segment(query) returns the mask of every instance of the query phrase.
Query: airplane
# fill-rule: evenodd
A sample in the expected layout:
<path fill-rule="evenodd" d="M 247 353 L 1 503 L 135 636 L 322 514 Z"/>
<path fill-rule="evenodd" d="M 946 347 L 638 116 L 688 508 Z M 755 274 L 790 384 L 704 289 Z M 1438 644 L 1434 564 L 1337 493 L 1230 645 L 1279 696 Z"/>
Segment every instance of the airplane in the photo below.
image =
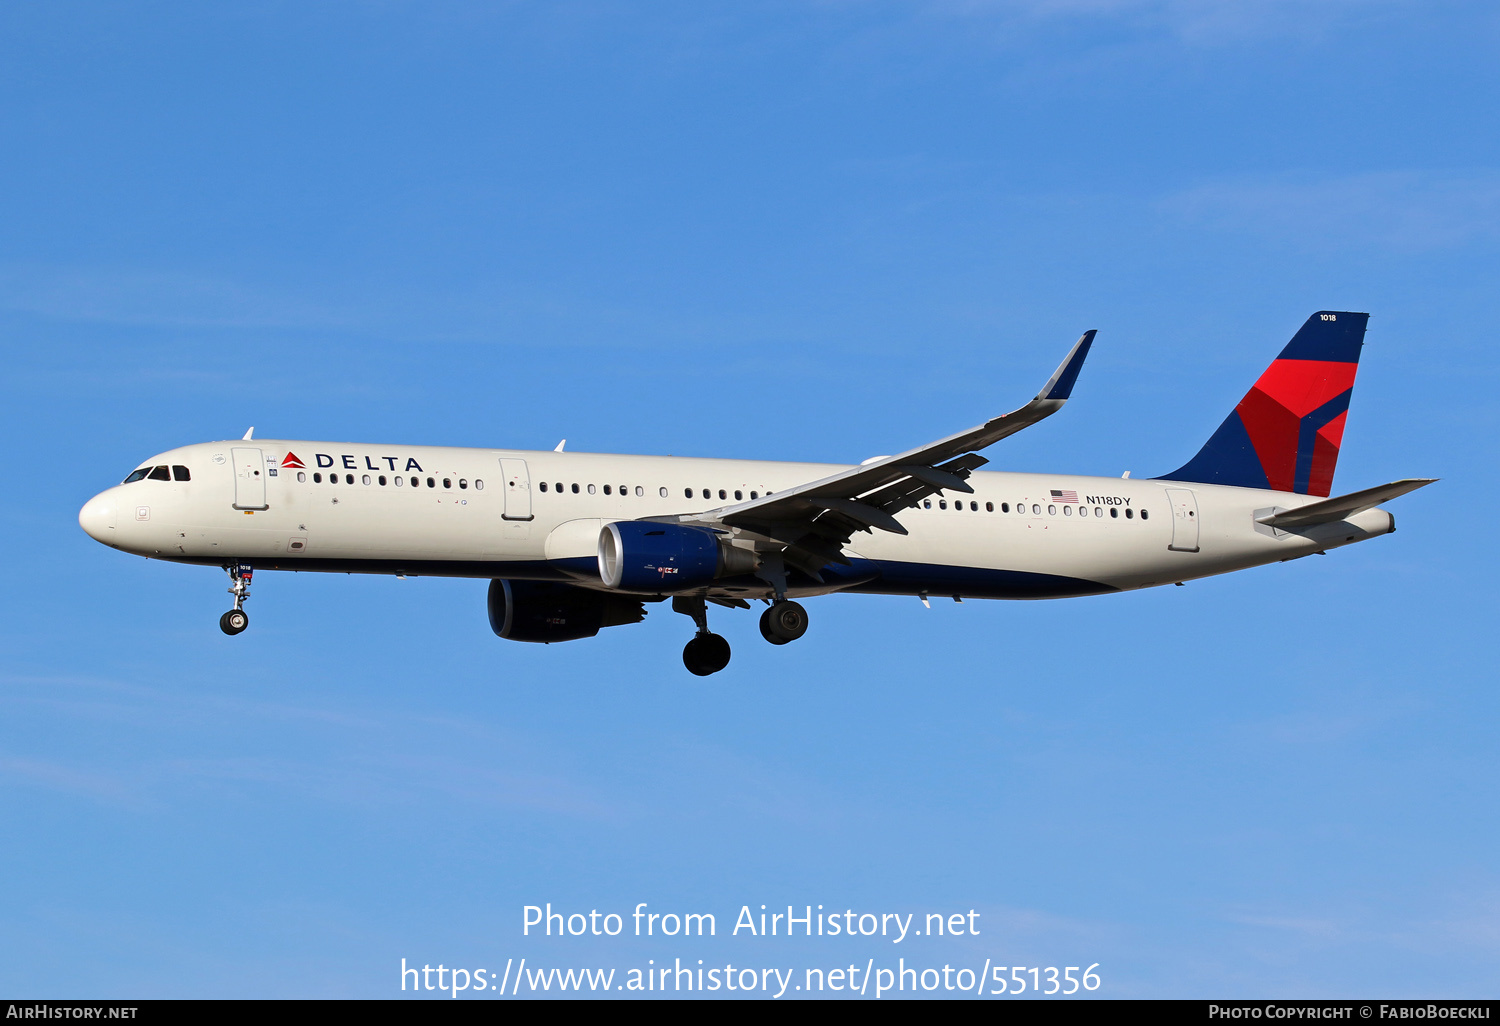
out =
<path fill-rule="evenodd" d="M 707 628 L 708 605 L 744 609 L 761 600 L 760 633 L 775 646 L 802 638 L 809 619 L 798 599 L 841 592 L 933 598 L 1044 599 L 1108 594 L 1170 584 L 1311 555 L 1394 532 L 1394 517 L 1378 506 L 1436 479 L 1404 479 L 1329 499 L 1368 314 L 1319 311 L 1310 317 L 1196 455 L 1178 470 L 1150 479 L 985 471 L 981 450 L 1058 412 L 1069 398 L 1096 333 L 1085 331 L 1035 398 L 1017 410 L 909 451 L 846 465 L 646 456 L 540 451 L 253 439 L 253 426 L 241 439 L 188 445 L 155 455 L 81 507 L 79 525 L 102 544 L 147 558 L 221 567 L 230 577 L 233 606 L 219 621 L 224 634 L 243 632 L 253 569 L 487 578 L 489 623 L 499 638 L 549 644 L 596 636 L 602 628 L 640 622 L 649 603 L 667 601 L 697 626 L 682 655 L 689 672 L 704 677 L 728 666 L 731 646 Z"/>

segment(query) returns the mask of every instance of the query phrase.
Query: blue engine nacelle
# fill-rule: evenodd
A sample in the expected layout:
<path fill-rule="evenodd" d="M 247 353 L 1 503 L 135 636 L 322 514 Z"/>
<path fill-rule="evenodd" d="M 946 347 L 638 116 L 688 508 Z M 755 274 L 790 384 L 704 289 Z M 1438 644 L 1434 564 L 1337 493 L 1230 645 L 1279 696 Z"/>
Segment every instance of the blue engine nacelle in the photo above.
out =
<path fill-rule="evenodd" d="M 718 532 L 705 528 L 647 521 L 619 521 L 605 525 L 599 538 L 598 559 L 600 576 L 606 587 L 632 592 L 657 594 L 687 591 L 707 585 L 717 578 L 752 571 L 755 565 L 754 553 L 729 546 Z"/>

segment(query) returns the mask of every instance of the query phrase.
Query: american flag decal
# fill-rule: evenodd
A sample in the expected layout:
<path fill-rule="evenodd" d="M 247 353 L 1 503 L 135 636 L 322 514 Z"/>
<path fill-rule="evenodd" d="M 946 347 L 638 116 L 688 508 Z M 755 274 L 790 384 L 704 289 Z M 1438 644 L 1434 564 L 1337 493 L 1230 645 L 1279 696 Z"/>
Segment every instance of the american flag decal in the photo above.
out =
<path fill-rule="evenodd" d="M 1065 503 L 1079 503 L 1077 492 L 1072 490 L 1063 490 L 1051 489 L 1050 494 L 1053 501 Z"/>

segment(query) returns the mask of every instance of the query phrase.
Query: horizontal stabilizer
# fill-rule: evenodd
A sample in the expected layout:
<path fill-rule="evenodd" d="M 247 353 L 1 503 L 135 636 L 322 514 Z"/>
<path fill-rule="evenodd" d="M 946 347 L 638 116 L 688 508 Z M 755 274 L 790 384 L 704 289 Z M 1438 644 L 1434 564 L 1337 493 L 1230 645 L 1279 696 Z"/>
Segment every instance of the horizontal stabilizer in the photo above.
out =
<path fill-rule="evenodd" d="M 1257 523 L 1284 530 L 1289 530 L 1340 521 L 1434 482 L 1438 479 L 1404 479 L 1398 481 L 1255 518 Z"/>

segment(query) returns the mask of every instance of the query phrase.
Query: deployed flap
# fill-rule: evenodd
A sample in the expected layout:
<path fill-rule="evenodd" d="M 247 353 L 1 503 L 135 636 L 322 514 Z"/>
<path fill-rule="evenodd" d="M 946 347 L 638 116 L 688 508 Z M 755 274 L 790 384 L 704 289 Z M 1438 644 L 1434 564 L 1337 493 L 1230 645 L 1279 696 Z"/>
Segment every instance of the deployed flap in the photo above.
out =
<path fill-rule="evenodd" d="M 1256 523 L 1287 530 L 1340 521 L 1431 483 L 1438 479 L 1404 479 L 1398 481 L 1256 518 Z"/>

